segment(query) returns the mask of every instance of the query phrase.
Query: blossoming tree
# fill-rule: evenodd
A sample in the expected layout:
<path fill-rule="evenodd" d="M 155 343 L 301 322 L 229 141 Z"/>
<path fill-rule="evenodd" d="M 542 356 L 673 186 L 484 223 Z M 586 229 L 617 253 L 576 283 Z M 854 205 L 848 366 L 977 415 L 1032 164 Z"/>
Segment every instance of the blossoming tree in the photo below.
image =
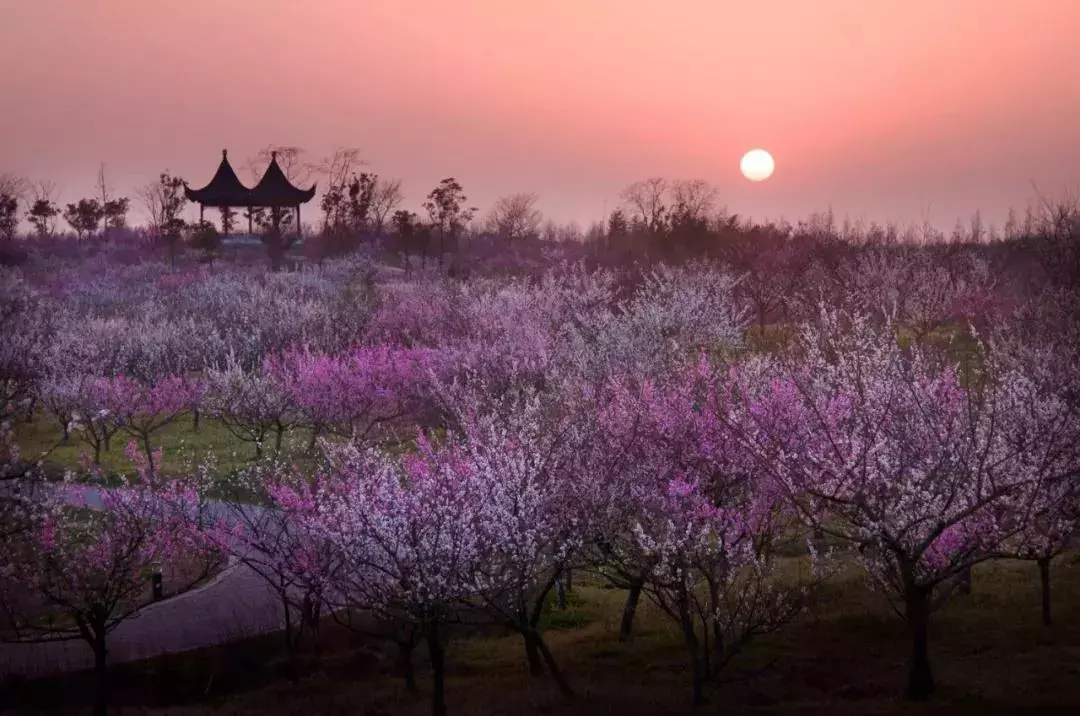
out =
<path fill-rule="evenodd" d="M 685 367 L 664 384 L 645 383 L 635 388 L 619 382 L 611 383 L 602 419 L 608 444 L 625 443 L 623 469 L 610 484 L 607 528 L 601 540 L 600 565 L 634 579 L 630 588 L 644 591 L 679 626 L 690 658 L 693 705 L 703 704 L 706 683 L 717 680 L 725 666 L 755 637 L 776 630 L 796 617 L 806 606 L 814 588 L 828 572 L 809 543 L 808 568 L 793 569 L 787 580 L 779 577 L 782 550 L 796 546 L 806 534 L 781 493 L 740 442 L 730 435 L 753 392 L 744 390 L 748 374 L 760 376 L 763 371 L 743 370 L 740 383 L 719 376 L 703 355 L 698 364 Z M 623 624 L 632 618 L 635 595 L 632 591 Z"/>
<path fill-rule="evenodd" d="M 107 663 L 109 634 L 150 604 L 149 579 L 153 571 L 165 565 L 183 565 L 191 584 L 205 576 L 218 559 L 187 526 L 201 508 L 192 491 L 180 483 L 155 481 L 143 462 L 141 483 L 114 489 L 96 489 L 70 483 L 52 487 L 21 503 L 28 528 L 5 536 L 0 564 L 0 606 L 7 615 L 15 639 L 22 641 L 49 641 L 84 640 L 94 652 L 96 693 L 94 703 L 94 716 L 105 716 L 108 700 Z"/>
<path fill-rule="evenodd" d="M 913 699 L 926 699 L 935 687 L 928 656 L 927 631 L 931 611 L 948 597 L 964 570 L 995 555 L 1005 541 L 1026 525 L 1038 488 L 1074 470 L 1058 446 L 1068 433 L 1059 428 L 1071 413 L 1061 396 L 1039 390 L 1022 366 L 1000 361 L 992 350 L 982 349 L 979 369 L 963 376 L 957 364 L 923 346 L 900 347 L 893 324 L 874 325 L 864 316 L 824 312 L 819 322 L 804 328 L 797 357 L 769 388 L 769 397 L 757 403 L 740 432 L 743 443 L 753 450 L 762 469 L 775 478 L 803 518 L 815 528 L 855 545 L 872 583 L 910 624 L 913 651 L 907 693 Z"/>

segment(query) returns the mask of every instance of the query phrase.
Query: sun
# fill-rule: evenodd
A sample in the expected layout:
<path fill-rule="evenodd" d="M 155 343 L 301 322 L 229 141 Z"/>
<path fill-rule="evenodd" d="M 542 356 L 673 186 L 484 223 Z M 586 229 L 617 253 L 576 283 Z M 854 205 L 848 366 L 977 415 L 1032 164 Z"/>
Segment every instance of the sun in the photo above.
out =
<path fill-rule="evenodd" d="M 740 164 L 740 168 L 743 175 L 748 179 L 752 181 L 763 181 L 769 178 L 773 173 L 775 169 L 775 163 L 773 158 L 770 153 L 763 149 L 752 149 L 743 155 Z"/>

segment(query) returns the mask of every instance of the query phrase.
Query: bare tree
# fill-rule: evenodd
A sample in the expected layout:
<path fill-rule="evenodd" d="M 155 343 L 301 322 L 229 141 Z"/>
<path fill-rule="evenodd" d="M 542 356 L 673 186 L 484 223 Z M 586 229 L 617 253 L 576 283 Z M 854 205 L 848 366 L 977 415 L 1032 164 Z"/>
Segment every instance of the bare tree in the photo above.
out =
<path fill-rule="evenodd" d="M 376 235 L 381 235 L 387 219 L 403 201 L 404 196 L 401 187 L 403 182 L 399 179 L 385 179 L 379 178 L 376 183 L 372 197 L 371 208 L 373 222 Z"/>
<path fill-rule="evenodd" d="M 549 217 L 543 224 L 538 233 L 540 239 L 544 241 L 554 242 L 559 240 L 559 235 L 560 229 L 557 223 Z"/>
<path fill-rule="evenodd" d="M 105 172 L 105 163 L 100 163 L 97 178 L 97 199 L 102 209 L 102 215 L 104 222 L 102 229 L 103 233 L 112 228 L 123 228 L 126 224 L 126 216 L 130 206 L 130 200 L 126 197 L 112 197 L 112 188 L 108 185 Z"/>
<path fill-rule="evenodd" d="M 987 232 L 980 211 L 976 210 L 970 221 L 970 238 L 973 243 L 983 243 L 987 237 Z"/>
<path fill-rule="evenodd" d="M 1029 236 L 1040 235 L 1045 240 L 1038 244 L 1040 257 L 1046 272 L 1054 281 L 1066 286 L 1076 286 L 1080 280 L 1080 194 L 1073 192 L 1065 192 L 1060 198 L 1054 199 L 1040 195 L 1036 189 L 1040 205 L 1033 221 L 1030 215 L 1034 212 L 1029 208 L 1029 217 L 1026 223 L 1032 225 L 1030 230 L 1024 232 Z"/>
<path fill-rule="evenodd" d="M 671 186 L 671 195 L 674 206 L 679 213 L 687 219 L 694 221 L 705 221 L 714 210 L 719 194 L 718 189 L 702 179 L 692 179 L 690 180 L 676 180 Z"/>
<path fill-rule="evenodd" d="M 18 224 L 18 208 L 20 203 L 24 198 L 29 186 L 28 182 L 22 177 L 9 173 L 2 173 L 0 177 L 0 237 L 10 240 L 14 237 Z"/>
<path fill-rule="evenodd" d="M 560 227 L 558 235 L 558 240 L 564 242 L 570 242 L 581 243 L 584 239 L 584 234 L 580 226 L 577 221 L 571 220 L 570 222 Z"/>
<path fill-rule="evenodd" d="M 337 150 L 315 168 L 315 172 L 325 178 L 325 190 L 320 203 L 323 213 L 324 230 L 340 227 L 345 223 L 346 196 L 350 178 L 357 167 L 366 163 L 360 159 L 360 150 L 353 148 L 343 148 Z"/>
<path fill-rule="evenodd" d="M 295 184 L 307 184 L 313 174 L 319 171 L 322 165 L 305 163 L 302 158 L 306 151 L 296 146 L 288 146 L 268 145 L 247 162 L 247 168 L 254 182 L 259 180 L 276 152 L 277 163 L 289 181 Z"/>
<path fill-rule="evenodd" d="M 667 209 L 665 202 L 665 196 L 668 191 L 668 183 L 666 179 L 656 177 L 635 182 L 624 189 L 621 195 L 623 202 L 631 212 L 631 219 L 638 221 L 649 233 L 658 233 L 662 230 Z"/>
<path fill-rule="evenodd" d="M 534 208 L 539 196 L 532 193 L 517 193 L 498 198 L 487 217 L 487 229 L 493 233 L 510 240 L 537 237 L 544 215 Z"/>
<path fill-rule="evenodd" d="M 106 206 L 109 202 L 111 189 L 108 185 L 105 172 L 105 163 L 100 163 L 96 181 L 97 195 L 99 202 L 102 207 Z"/>
<path fill-rule="evenodd" d="M 181 213 L 187 201 L 182 180 L 171 175 L 167 171 L 160 174 L 158 182 L 151 182 L 138 189 L 136 194 L 150 216 L 150 223 L 153 233 L 167 244 L 171 261 L 175 262 L 175 254 L 184 225 Z"/>

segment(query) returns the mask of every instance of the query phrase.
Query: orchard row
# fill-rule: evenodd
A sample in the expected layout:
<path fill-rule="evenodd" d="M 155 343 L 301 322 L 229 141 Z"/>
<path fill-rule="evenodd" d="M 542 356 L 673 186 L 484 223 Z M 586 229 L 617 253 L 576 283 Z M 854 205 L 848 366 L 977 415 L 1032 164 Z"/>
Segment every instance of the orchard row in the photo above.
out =
<path fill-rule="evenodd" d="M 392 627 L 406 666 L 413 647 L 426 644 L 434 670 L 433 712 L 443 714 L 443 656 L 448 627 L 466 614 L 510 625 L 520 634 L 531 670 L 549 672 L 569 698 L 575 692 L 539 627 L 549 594 L 575 573 L 590 570 L 628 590 L 625 631 L 642 595 L 656 603 L 683 631 L 695 704 L 745 644 L 812 609 L 816 589 L 838 569 L 855 562 L 907 620 L 913 633 L 908 695 L 924 699 L 934 688 L 926 637 L 930 615 L 961 585 L 973 564 L 1005 556 L 1033 559 L 1043 577 L 1048 622 L 1050 560 L 1070 546 L 1080 520 L 1080 410 L 1074 336 L 1054 301 L 1042 299 L 986 322 L 956 309 L 980 272 L 935 301 L 927 323 L 852 286 L 850 302 L 819 302 L 783 326 L 752 330 L 738 275 L 718 265 L 663 266 L 639 278 L 567 265 L 534 279 L 409 280 L 356 260 L 287 276 L 237 270 L 154 276 L 149 266 L 142 281 L 71 281 L 58 296 L 28 284 L 9 284 L 4 386 L 9 411 L 6 470 L 20 472 L 4 502 L 4 601 L 20 634 L 47 638 L 74 631 L 93 646 L 103 674 L 109 632 L 146 604 L 146 572 L 172 560 L 237 558 L 265 577 L 310 631 L 324 614 L 362 614 Z M 122 432 L 138 476 L 121 488 L 100 490 L 101 509 L 77 509 L 81 487 L 37 485 L 14 450 L 11 420 L 48 419 L 88 447 L 86 464 L 71 478 L 100 478 L 94 457 Z M 208 463 L 179 476 L 161 474 L 161 426 L 192 414 L 218 418 L 237 438 L 256 444 L 259 459 L 236 475 L 222 476 Z M 282 437 L 301 426 L 314 436 L 307 464 L 279 459 Z"/>

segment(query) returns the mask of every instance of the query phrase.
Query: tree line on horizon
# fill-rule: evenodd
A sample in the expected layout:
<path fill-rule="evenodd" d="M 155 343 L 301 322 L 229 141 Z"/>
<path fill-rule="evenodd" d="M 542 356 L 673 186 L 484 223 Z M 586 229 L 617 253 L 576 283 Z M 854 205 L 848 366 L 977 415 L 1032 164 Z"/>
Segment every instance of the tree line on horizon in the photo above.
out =
<path fill-rule="evenodd" d="M 950 234 L 923 222 L 920 226 L 845 219 L 839 223 L 830 208 L 792 224 L 784 220 L 755 223 L 721 205 L 719 189 L 704 180 L 653 177 L 628 184 L 620 194 L 620 204 L 585 230 L 575 221 L 560 225 L 538 210 L 539 195 L 524 191 L 500 196 L 482 218 L 469 202 L 462 185 L 454 176 L 445 178 L 423 198 L 422 213 L 403 209 L 402 181 L 366 171 L 358 149 L 340 149 L 318 162 L 304 162 L 304 150 L 294 146 L 268 146 L 244 164 L 254 178 L 275 153 L 288 180 L 299 184 L 321 176 L 325 188 L 319 199 L 320 218 L 317 227 L 298 227 L 292 209 L 279 209 L 280 236 L 271 241 L 274 223 L 266 209 L 220 209 L 220 222 L 185 220 L 185 181 L 167 170 L 134 192 L 149 218 L 141 232 L 156 245 L 164 246 L 172 262 L 185 246 L 200 252 L 202 261 L 212 261 L 220 255 L 222 235 L 233 233 L 240 219 L 248 220 L 262 238 L 275 268 L 305 234 L 310 257 L 321 259 L 344 255 L 365 244 L 379 244 L 404 257 L 417 256 L 424 265 L 430 257 L 443 267 L 445 255 L 458 253 L 461 239 L 492 238 L 508 242 L 576 242 L 598 247 L 619 261 L 681 260 L 742 252 L 748 243 L 751 251 L 796 237 L 838 241 L 845 244 L 991 244 L 1041 237 L 1067 242 L 1080 234 L 1080 197 L 1069 195 L 1053 201 L 1041 196 L 1021 214 L 1011 208 L 1002 228 L 986 223 L 977 210 L 967 223 L 959 220 Z M 130 197 L 116 195 L 107 182 L 104 163 L 98 169 L 94 195 L 61 205 L 54 182 L 34 182 L 10 173 L 0 173 L 0 240 L 0 254 L 20 253 L 14 247 L 23 218 L 34 230 L 25 239 L 102 238 L 113 231 L 129 229 Z M 57 234 L 59 218 L 68 224 L 70 232 Z"/>

